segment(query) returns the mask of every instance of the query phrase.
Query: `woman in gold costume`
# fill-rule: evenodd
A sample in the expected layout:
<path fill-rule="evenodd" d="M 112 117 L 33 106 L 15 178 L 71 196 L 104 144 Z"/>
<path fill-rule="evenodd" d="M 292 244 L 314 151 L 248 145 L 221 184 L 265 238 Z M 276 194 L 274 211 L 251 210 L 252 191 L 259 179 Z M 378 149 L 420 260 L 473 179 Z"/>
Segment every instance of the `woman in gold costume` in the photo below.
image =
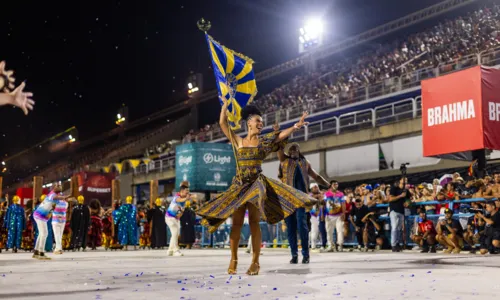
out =
<path fill-rule="evenodd" d="M 304 119 L 309 115 L 305 112 L 295 125 L 282 131 L 276 131 L 260 136 L 263 126 L 263 121 L 260 112 L 254 106 L 247 106 L 243 109 L 242 116 L 247 122 L 248 134 L 244 139 L 232 132 L 227 123 L 227 114 L 228 102 L 224 102 L 221 111 L 219 122 L 222 130 L 226 136 L 234 145 L 237 158 L 237 173 L 229 189 L 208 202 L 196 212 L 203 218 L 201 224 L 208 227 L 210 232 L 214 232 L 228 217 L 232 216 L 232 225 L 230 237 L 231 258 L 227 274 L 236 274 L 238 257 L 237 255 L 239 244 L 241 229 L 243 225 L 246 209 L 249 213 L 249 223 L 251 232 L 253 252 L 252 262 L 247 272 L 248 275 L 258 275 L 260 269 L 259 260 L 262 236 L 259 223 L 261 219 L 271 224 L 277 223 L 291 214 L 298 208 L 315 205 L 316 200 L 308 195 L 278 181 L 265 177 L 262 173 L 262 163 L 267 155 L 278 150 L 285 145 L 288 137 L 294 132 L 308 124 Z"/>

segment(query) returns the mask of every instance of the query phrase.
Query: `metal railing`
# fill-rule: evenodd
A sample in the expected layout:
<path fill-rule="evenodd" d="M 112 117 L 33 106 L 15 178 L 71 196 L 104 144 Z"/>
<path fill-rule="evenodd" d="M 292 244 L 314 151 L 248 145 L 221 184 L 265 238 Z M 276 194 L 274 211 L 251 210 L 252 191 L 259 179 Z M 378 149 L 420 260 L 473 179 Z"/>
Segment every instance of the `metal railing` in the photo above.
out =
<path fill-rule="evenodd" d="M 202 225 L 195 225 L 196 239 L 195 245 L 202 247 L 210 246 L 219 247 L 229 247 L 229 235 L 232 225 L 222 224 L 215 233 L 211 234 Z M 267 248 L 288 247 L 288 237 L 286 225 L 283 221 L 274 225 L 261 222 L 260 224 L 262 235 L 262 246 Z M 428 205 L 448 205 L 452 208 L 454 204 L 465 204 L 473 202 L 482 202 L 487 201 L 483 198 L 478 198 L 474 199 L 470 199 L 454 201 L 441 201 L 413 202 L 413 205 L 419 206 Z M 406 246 L 413 246 L 415 245 L 410 238 L 416 227 L 415 219 L 418 215 L 405 216 L 404 230 Z M 390 243 L 390 231 L 391 227 L 389 215 L 383 214 L 377 218 L 383 229 L 384 237 Z M 356 240 L 355 231 L 351 224 L 346 220 L 349 224 L 348 236 L 344 236 L 344 245 L 349 246 L 354 246 L 358 245 L 358 241 Z M 242 232 L 242 237 L 240 240 L 240 245 L 247 245 L 250 232 L 248 223 L 243 225 Z M 458 212 L 454 214 L 454 219 L 467 219 L 474 214 L 463 212 Z M 437 227 L 439 219 L 444 216 L 440 214 L 426 215 Z M 385 209 L 388 205 L 386 204 L 380 204 L 375 207 Z M 318 242 L 316 246 L 321 246 Z"/>

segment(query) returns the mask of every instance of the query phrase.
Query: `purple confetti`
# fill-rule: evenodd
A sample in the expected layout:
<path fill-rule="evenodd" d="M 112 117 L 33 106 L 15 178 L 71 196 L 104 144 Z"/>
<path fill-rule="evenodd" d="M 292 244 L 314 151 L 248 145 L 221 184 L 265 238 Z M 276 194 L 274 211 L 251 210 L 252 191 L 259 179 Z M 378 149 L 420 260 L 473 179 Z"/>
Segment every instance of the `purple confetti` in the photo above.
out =
<path fill-rule="evenodd" d="M 335 293 L 337 294 L 333 294 L 336 296 L 340 296 L 340 293 Z"/>
<path fill-rule="evenodd" d="M 272 289 L 275 291 L 278 289 L 276 287 Z"/>
<path fill-rule="evenodd" d="M 251 286 L 251 284 L 248 284 L 248 286 Z"/>
<path fill-rule="evenodd" d="M 433 273 L 432 272 L 432 271 L 428 271 L 427 274 Z"/>
<path fill-rule="evenodd" d="M 127 273 L 123 276 L 129 276 L 130 274 L 131 273 Z"/>
<path fill-rule="evenodd" d="M 413 274 L 411 274 L 411 277 L 415 277 L 415 275 Z"/>
<path fill-rule="evenodd" d="M 188 289 L 183 288 L 180 290 L 185 291 Z"/>
<path fill-rule="evenodd" d="M 342 282 L 345 284 L 347 284 L 347 281 Z"/>
<path fill-rule="evenodd" d="M 212 275 L 210 275 L 210 278 L 216 278 Z"/>
<path fill-rule="evenodd" d="M 178 280 L 177 283 L 180 284 L 183 282 L 180 280 Z"/>
<path fill-rule="evenodd" d="M 304 281 L 303 284 L 306 284 L 306 281 Z"/>

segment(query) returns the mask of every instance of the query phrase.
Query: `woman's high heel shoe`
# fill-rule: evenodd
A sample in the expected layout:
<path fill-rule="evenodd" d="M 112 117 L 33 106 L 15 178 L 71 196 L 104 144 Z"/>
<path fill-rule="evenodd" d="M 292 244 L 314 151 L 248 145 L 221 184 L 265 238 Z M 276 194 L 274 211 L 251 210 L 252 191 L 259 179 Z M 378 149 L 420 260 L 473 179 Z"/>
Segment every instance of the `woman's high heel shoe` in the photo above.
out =
<path fill-rule="evenodd" d="M 257 263 L 253 263 L 249 266 L 251 267 L 248 269 L 246 274 L 250 276 L 254 276 L 259 274 L 260 269 L 260 265 Z M 255 265 L 257 266 L 257 270 L 256 271 L 252 271 L 251 268 L 254 264 Z"/>
<path fill-rule="evenodd" d="M 228 272 L 229 275 L 235 275 L 237 272 L 237 260 L 231 260 L 231 262 L 235 262 L 235 266 L 234 269 L 228 268 L 227 272 Z"/>

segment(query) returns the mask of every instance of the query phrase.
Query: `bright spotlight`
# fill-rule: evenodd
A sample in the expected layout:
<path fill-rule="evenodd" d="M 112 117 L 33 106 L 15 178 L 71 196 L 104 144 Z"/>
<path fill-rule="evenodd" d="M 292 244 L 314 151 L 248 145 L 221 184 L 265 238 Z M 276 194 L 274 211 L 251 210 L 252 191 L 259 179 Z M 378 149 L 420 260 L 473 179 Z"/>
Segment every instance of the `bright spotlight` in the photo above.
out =
<path fill-rule="evenodd" d="M 319 19 L 311 19 L 307 21 L 305 26 L 304 27 L 304 34 L 305 34 L 311 38 L 309 39 L 316 39 L 320 37 L 322 35 L 323 31 L 323 24 L 321 20 Z"/>
<path fill-rule="evenodd" d="M 117 114 L 117 119 L 121 119 L 121 114 Z"/>
<path fill-rule="evenodd" d="M 69 138 L 70 140 L 73 139 L 72 135 L 69 135 Z"/>
<path fill-rule="evenodd" d="M 305 52 L 312 48 L 317 47 L 322 45 L 324 27 L 321 19 L 310 19 L 305 23 L 304 27 L 300 28 L 299 43 L 299 53 Z"/>
<path fill-rule="evenodd" d="M 5 161 L 2 161 L 2 165 L 5 166 Z"/>
<path fill-rule="evenodd" d="M 193 84 L 192 83 L 188 83 L 188 89 L 193 89 Z"/>

